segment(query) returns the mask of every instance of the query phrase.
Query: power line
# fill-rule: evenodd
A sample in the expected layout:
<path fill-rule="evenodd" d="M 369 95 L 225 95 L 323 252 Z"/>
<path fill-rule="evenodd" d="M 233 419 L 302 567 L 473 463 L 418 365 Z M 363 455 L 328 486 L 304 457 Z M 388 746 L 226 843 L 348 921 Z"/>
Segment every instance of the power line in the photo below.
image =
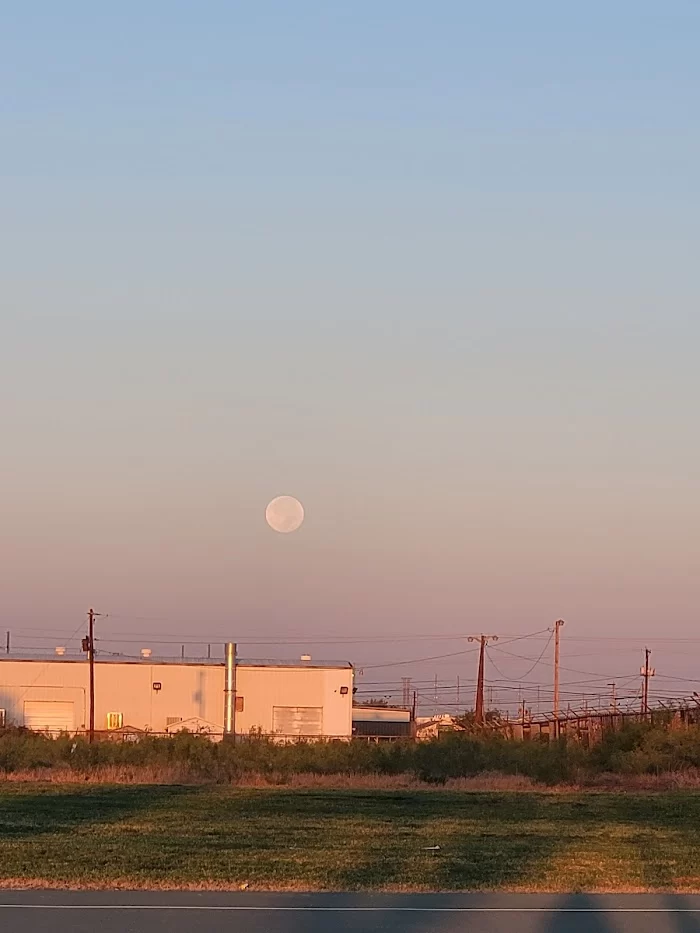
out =
<path fill-rule="evenodd" d="M 541 661 L 551 642 L 555 632 L 552 632 L 542 651 L 527 672 L 517 678 L 509 678 L 500 670 L 491 657 L 491 649 L 488 650 L 489 659 L 497 671 L 504 679 L 513 681 L 522 680 L 531 674 Z M 498 646 L 492 646 L 497 650 L 498 650 Z"/>
<path fill-rule="evenodd" d="M 475 653 L 479 649 L 473 648 L 442 655 L 391 662 L 387 662 L 382 664 L 362 665 L 363 669 L 374 669 L 398 666 L 425 662 L 466 655 L 467 654 Z"/>

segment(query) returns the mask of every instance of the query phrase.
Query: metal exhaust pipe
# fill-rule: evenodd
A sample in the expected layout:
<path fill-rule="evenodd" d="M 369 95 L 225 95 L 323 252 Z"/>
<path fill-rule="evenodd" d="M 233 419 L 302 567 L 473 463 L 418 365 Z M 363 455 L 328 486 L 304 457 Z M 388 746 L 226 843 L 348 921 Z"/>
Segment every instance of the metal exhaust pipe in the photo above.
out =
<path fill-rule="evenodd" d="M 226 643 L 225 648 L 225 680 L 224 703 L 224 737 L 227 738 L 235 739 L 235 703 L 236 681 L 236 643 Z"/>

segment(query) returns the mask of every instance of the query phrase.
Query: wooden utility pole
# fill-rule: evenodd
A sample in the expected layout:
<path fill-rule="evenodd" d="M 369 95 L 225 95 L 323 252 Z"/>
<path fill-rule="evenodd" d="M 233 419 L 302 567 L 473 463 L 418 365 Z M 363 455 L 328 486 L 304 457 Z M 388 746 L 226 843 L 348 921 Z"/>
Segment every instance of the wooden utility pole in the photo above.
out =
<path fill-rule="evenodd" d="M 95 612 L 91 607 L 88 613 L 89 629 L 87 641 L 87 649 L 89 664 L 89 742 L 93 744 L 95 731 L 95 692 L 94 663 L 95 652 L 94 641 L 94 621 L 100 614 Z"/>
<path fill-rule="evenodd" d="M 616 687 L 616 683 L 613 682 L 607 685 L 611 687 L 612 694 L 612 698 L 611 707 L 613 714 L 617 713 Z"/>
<path fill-rule="evenodd" d="M 655 675 L 655 669 L 649 666 L 651 650 L 645 647 L 645 665 L 639 670 L 643 680 L 642 702 L 641 711 L 644 718 L 648 720 L 649 714 L 648 692 L 649 688 L 649 678 Z"/>
<path fill-rule="evenodd" d="M 554 684 L 553 703 L 554 725 L 554 737 L 559 738 L 559 673 L 560 651 L 560 628 L 565 624 L 563 620 L 557 620 L 555 623 L 554 638 Z"/>
<path fill-rule="evenodd" d="M 484 679 L 485 651 L 488 640 L 496 641 L 498 637 L 495 635 L 482 635 L 478 637 L 469 637 L 468 641 L 479 641 L 480 645 L 479 650 L 479 657 L 475 706 L 475 719 L 476 723 L 480 724 L 484 722 Z"/>

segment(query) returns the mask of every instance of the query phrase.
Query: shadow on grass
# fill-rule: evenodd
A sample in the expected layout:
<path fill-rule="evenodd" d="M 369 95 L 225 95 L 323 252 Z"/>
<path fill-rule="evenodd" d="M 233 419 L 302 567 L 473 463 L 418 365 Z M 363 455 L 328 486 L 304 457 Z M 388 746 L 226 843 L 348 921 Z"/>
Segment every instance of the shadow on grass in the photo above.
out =
<path fill-rule="evenodd" d="M 68 834 L 80 826 L 117 822 L 139 813 L 174 804 L 201 788 L 181 786 L 106 786 L 92 785 L 81 789 L 39 788 L 0 793 L 0 842 L 50 834 Z"/>
<path fill-rule="evenodd" d="M 700 825 L 700 794 L 685 792 L 671 792 L 659 794 L 650 793 L 644 794 L 604 794 L 598 808 L 609 822 L 624 822 L 669 829 L 687 829 L 688 827 Z"/>
<path fill-rule="evenodd" d="M 640 826 L 639 853 L 649 888 L 669 886 L 670 861 L 654 857 L 648 848 L 649 826 L 667 837 L 667 850 L 676 832 L 687 831 L 691 839 L 699 801 L 684 809 L 682 799 L 663 800 L 651 795 L 630 799 L 628 795 L 566 795 L 495 793 L 248 789 L 195 786 L 131 786 L 33 787 L 0 791 L 0 844 L 6 843 L 18 870 L 30 874 L 39 857 L 55 871 L 69 859 L 73 878 L 89 877 L 97 863 L 105 881 L 118 876 L 210 883 L 243 881 L 281 887 L 289 884 L 347 891 L 405 887 L 439 891 L 486 891 L 507 888 L 536 889 L 546 883 L 559 856 L 589 827 L 605 846 L 600 830 L 613 823 Z M 120 830 L 107 833 L 107 827 L 143 814 L 140 824 L 128 828 L 128 840 Z M 678 933 L 700 933 L 699 925 Z M 586 914 L 596 922 L 603 916 Z M 605 931 L 605 925 L 589 929 Z"/>
<path fill-rule="evenodd" d="M 346 854 L 339 845 L 337 863 L 328 866 L 325 883 L 334 890 L 352 890 L 407 886 L 420 886 L 432 890 L 485 890 L 533 884 L 566 843 L 550 824 L 536 825 L 541 814 L 518 795 L 447 794 L 421 793 L 344 794 L 341 800 L 336 792 L 287 794 L 282 797 L 260 801 L 261 807 L 255 806 L 255 813 L 279 811 L 298 823 L 339 820 L 331 831 L 341 844 L 347 827 Z M 326 830 L 318 842 L 322 846 L 330 843 Z M 430 846 L 441 846 L 433 853 Z"/>

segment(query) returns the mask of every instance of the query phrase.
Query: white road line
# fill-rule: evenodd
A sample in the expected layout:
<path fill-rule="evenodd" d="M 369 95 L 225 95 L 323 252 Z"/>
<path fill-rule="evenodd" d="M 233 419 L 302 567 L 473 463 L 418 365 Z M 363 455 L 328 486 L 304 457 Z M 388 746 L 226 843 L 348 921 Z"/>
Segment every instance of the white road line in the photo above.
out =
<path fill-rule="evenodd" d="M 658 908 L 628 907 L 460 907 L 380 906 L 353 907 L 315 906 L 196 905 L 139 905 L 133 904 L 119 905 L 19 904 L 0 904 L 0 909 L 20 910 L 133 911 L 189 911 L 212 912 L 325 912 L 348 913 L 361 912 L 450 913 L 524 913 L 633 914 L 660 913 L 658 914 L 700 913 L 700 907 Z"/>

